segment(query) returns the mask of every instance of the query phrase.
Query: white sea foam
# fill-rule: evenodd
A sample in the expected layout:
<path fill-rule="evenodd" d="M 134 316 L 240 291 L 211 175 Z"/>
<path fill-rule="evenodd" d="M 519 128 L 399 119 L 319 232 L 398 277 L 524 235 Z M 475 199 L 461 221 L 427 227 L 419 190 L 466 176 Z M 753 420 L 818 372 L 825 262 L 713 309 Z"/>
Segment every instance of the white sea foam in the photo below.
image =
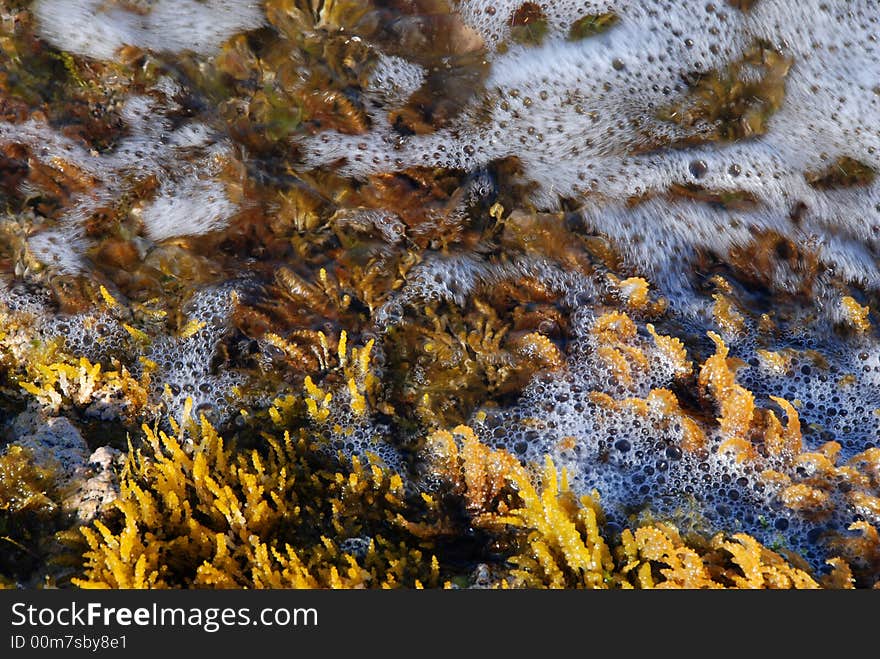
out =
<path fill-rule="evenodd" d="M 512 155 L 522 161 L 527 176 L 538 184 L 533 201 L 546 210 L 557 209 L 560 198 L 578 199 L 590 224 L 613 239 L 630 262 L 674 289 L 681 282 L 682 264 L 699 248 L 722 254 L 752 241 L 756 232 L 773 231 L 801 245 L 813 245 L 822 260 L 844 278 L 876 287 L 880 282 L 874 256 L 880 225 L 880 181 L 859 188 L 826 190 L 809 186 L 805 174 L 824 170 L 844 155 L 880 172 L 880 47 L 877 43 L 878 15 L 873 0 L 789 2 L 785 0 L 762 0 L 746 13 L 720 2 L 643 0 L 638 1 L 541 3 L 551 27 L 545 43 L 534 48 L 514 44 L 490 56 L 492 67 L 485 92 L 473 100 L 453 127 L 428 135 L 399 135 L 376 110 L 373 130 L 363 136 L 326 132 L 304 142 L 307 163 L 315 166 L 344 159 L 343 172 L 356 177 L 415 166 L 439 166 L 472 170 Z M 655 144 L 680 144 L 707 134 L 714 126 L 705 122 L 686 127 L 661 119 L 659 110 L 685 100 L 688 86 L 682 80 L 695 73 L 722 70 L 761 39 L 795 60 L 786 82 L 783 106 L 770 118 L 766 135 L 727 144 L 656 148 Z M 492 46 L 506 40 L 509 20 L 520 2 L 461 0 L 461 14 Z M 697 200 L 670 201 L 661 195 L 675 185 L 750 195 L 757 202 L 751 210 L 729 210 Z M 613 10 L 620 20 L 604 34 L 575 41 L 566 40 L 569 28 L 580 16 Z M 651 200 L 637 205 L 627 201 L 645 196 Z M 798 224 L 789 218 L 798 207 Z M 369 92 L 381 99 L 382 89 Z"/>
<path fill-rule="evenodd" d="M 66 209 L 58 228 L 37 233 L 29 239 L 29 247 L 37 258 L 61 273 L 74 274 L 85 271 L 83 256 L 90 244 L 84 233 L 83 225 L 97 209 L 110 206 L 118 200 L 132 180 L 141 180 L 153 175 L 159 184 L 155 196 L 144 201 L 137 210 L 146 238 L 157 241 L 178 236 L 191 236 L 224 229 L 238 209 L 217 177 L 224 161 L 232 156 L 232 144 L 204 125 L 195 121 L 173 127 L 166 114 L 179 109 L 172 97 L 180 91 L 170 80 L 162 79 L 156 89 L 158 97 L 134 96 L 126 101 L 121 114 L 130 131 L 113 150 L 103 154 L 91 152 L 75 141 L 65 137 L 46 124 L 32 120 L 20 124 L 0 123 L 0 143 L 17 143 L 31 147 L 31 157 L 53 167 L 57 161 L 69 162 L 95 178 L 98 183 L 92 190 L 76 195 Z"/>
<path fill-rule="evenodd" d="M 264 20 L 261 3 L 256 0 L 151 0 L 137 5 L 104 0 L 37 0 L 31 8 L 38 20 L 40 34 L 59 49 L 99 59 L 113 59 L 122 47 L 128 45 L 156 51 L 171 52 L 191 51 L 203 55 L 213 55 L 224 41 L 236 33 L 260 27 Z"/>

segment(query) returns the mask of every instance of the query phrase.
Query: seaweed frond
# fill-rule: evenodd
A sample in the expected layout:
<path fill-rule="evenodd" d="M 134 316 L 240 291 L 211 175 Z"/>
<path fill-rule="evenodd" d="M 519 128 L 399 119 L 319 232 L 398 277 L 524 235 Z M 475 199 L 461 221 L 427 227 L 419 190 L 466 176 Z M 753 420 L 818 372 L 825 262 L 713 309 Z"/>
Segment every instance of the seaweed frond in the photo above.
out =
<path fill-rule="evenodd" d="M 142 449 L 131 449 L 122 477 L 117 519 L 107 523 L 97 521 L 82 530 L 90 548 L 85 554 L 85 575 L 73 583 L 84 588 L 162 588 L 201 587 L 246 588 L 379 587 L 438 585 L 439 574 L 436 562 L 398 522 L 405 507 L 402 479 L 377 464 L 363 464 L 359 459 L 329 461 L 302 436 L 295 440 L 287 431 L 282 440 L 265 435 L 265 450 L 236 450 L 202 417 L 199 422 L 175 423 L 176 435 L 143 427 L 146 442 Z"/>

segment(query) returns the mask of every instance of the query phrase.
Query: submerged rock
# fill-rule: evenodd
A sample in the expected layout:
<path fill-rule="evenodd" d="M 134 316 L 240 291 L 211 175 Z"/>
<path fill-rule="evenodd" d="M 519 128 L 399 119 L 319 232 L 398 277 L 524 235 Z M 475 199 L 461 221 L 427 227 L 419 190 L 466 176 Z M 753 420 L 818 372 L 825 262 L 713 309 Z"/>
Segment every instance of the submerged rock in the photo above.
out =
<path fill-rule="evenodd" d="M 70 484 L 85 467 L 88 462 L 90 451 L 86 442 L 79 430 L 70 420 L 64 417 L 55 417 L 45 418 L 39 412 L 27 411 L 16 417 L 12 424 L 10 433 L 12 438 L 10 445 L 20 446 L 31 451 L 38 465 L 57 470 L 61 489 Z"/>

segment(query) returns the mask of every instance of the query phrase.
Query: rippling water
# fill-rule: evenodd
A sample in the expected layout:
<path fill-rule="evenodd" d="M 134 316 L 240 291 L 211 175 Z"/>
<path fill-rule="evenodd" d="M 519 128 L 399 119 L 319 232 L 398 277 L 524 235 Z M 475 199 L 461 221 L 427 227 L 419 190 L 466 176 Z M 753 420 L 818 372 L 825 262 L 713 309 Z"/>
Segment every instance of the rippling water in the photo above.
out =
<path fill-rule="evenodd" d="M 861 587 L 877 581 L 880 510 L 880 349 L 876 327 L 880 209 L 880 10 L 873 0 L 563 1 L 394 0 L 366 2 L 291 0 L 0 0 L 0 417 L 3 443 L 61 460 L 63 478 L 78 484 L 95 450 L 124 451 L 142 429 L 193 412 L 250 447 L 261 429 L 314 432 L 320 451 L 379 461 L 402 476 L 407 493 L 429 495 L 450 487 L 424 438 L 464 423 L 484 445 L 510 453 L 532 470 L 550 456 L 578 496 L 599 492 L 612 545 L 623 528 L 658 519 L 701 534 L 747 532 L 774 550 L 792 550 L 821 575 L 829 558 L 844 556 Z M 494 555 L 462 536 L 448 540 L 464 572 Z M 99 514 L 79 501 L 68 506 L 86 524 Z M 124 375 L 116 379 L 87 376 L 93 366 Z M 101 502 L 120 496 L 108 480 Z"/>

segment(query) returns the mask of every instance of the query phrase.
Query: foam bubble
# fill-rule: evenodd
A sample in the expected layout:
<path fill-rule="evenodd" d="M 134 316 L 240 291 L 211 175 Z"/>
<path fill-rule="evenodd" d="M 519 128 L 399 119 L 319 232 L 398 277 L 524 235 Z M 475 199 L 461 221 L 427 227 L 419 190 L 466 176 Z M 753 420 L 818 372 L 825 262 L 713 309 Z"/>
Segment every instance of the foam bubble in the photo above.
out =
<path fill-rule="evenodd" d="M 236 33 L 260 27 L 264 21 L 261 3 L 255 0 L 152 0 L 138 4 L 99 0 L 37 0 L 31 8 L 39 22 L 39 33 L 56 47 L 62 50 L 99 59 L 114 59 L 120 48 L 127 45 L 162 52 L 177 52 L 190 51 L 203 55 L 213 55 L 224 41 Z"/>
<path fill-rule="evenodd" d="M 64 136 L 42 122 L 31 120 L 18 124 L 0 122 L 0 143 L 16 143 L 29 146 L 32 157 L 51 167 L 58 161 L 70 163 L 93 177 L 97 183 L 91 190 L 73 195 L 57 227 L 31 236 L 28 244 L 35 257 L 62 274 L 80 274 L 88 270 L 82 256 L 90 245 L 83 226 L 93 213 L 104 207 L 112 207 L 134 182 L 154 176 L 158 184 L 155 197 L 146 199 L 133 209 L 143 225 L 144 235 L 156 241 L 179 236 L 198 235 L 225 228 L 238 209 L 219 179 L 224 164 L 234 156 L 231 143 L 202 123 L 194 121 L 173 125 L 169 117 L 182 108 L 175 100 L 182 90 L 172 81 L 164 77 L 156 85 L 153 96 L 144 95 L 128 97 L 120 113 L 130 132 L 110 152 L 99 154 Z"/>

